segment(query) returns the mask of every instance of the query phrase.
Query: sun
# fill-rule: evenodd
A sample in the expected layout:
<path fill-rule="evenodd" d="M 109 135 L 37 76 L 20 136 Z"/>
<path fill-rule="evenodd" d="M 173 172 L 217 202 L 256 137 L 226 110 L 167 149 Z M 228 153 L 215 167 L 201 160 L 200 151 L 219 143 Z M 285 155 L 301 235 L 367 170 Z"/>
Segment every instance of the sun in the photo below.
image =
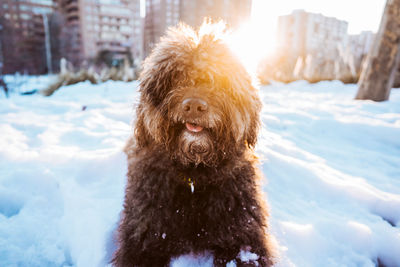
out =
<path fill-rule="evenodd" d="M 267 26 L 264 19 L 258 19 L 253 17 L 252 19 L 244 23 L 228 37 L 228 43 L 233 52 L 235 53 L 242 62 L 251 75 L 255 75 L 260 60 L 273 53 L 275 46 L 275 39 L 274 28 Z"/>

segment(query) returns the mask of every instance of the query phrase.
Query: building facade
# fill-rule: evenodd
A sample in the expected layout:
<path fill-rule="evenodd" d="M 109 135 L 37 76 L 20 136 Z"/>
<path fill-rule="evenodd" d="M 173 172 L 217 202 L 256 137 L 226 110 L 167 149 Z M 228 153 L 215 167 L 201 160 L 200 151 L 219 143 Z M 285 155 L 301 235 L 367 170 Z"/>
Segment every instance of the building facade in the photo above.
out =
<path fill-rule="evenodd" d="M 13 73 L 17 71 L 33 74 L 45 73 L 52 69 L 58 69 L 60 59 L 64 57 L 75 66 L 80 66 L 83 62 L 94 58 L 100 53 L 106 51 L 117 58 L 129 57 L 140 62 L 142 55 L 143 37 L 142 20 L 140 13 L 140 0 L 6 0 L 2 0 L 0 4 L 0 23 L 3 27 L 2 34 L 8 38 L 2 38 L 2 50 L 4 57 L 3 72 L 8 73 Z"/>
<path fill-rule="evenodd" d="M 168 27 L 175 25 L 179 22 L 181 11 L 180 13 L 181 4 L 180 0 L 146 0 L 146 15 L 144 19 L 144 54 L 147 55 L 149 54 L 151 50 Z M 190 4 L 196 1 L 186 1 Z"/>
<path fill-rule="evenodd" d="M 2 75 L 3 71 L 4 61 L 2 45 L 3 33 L 3 26 L 0 21 L 0 76 Z"/>
<path fill-rule="evenodd" d="M 59 11 L 64 16 L 66 26 L 62 35 L 65 48 L 66 58 L 75 65 L 79 65 L 83 60 L 94 58 L 102 51 L 107 51 L 113 54 L 114 56 L 130 54 L 135 59 L 140 60 L 142 57 L 142 21 L 140 15 L 140 0 L 59 0 Z"/>
<path fill-rule="evenodd" d="M 362 57 L 368 54 L 369 51 L 372 45 L 375 35 L 373 32 L 369 31 L 364 31 L 359 34 L 353 35 L 349 35 L 348 38 L 348 42 L 347 44 L 353 54 L 357 57 Z"/>
<path fill-rule="evenodd" d="M 346 51 L 347 54 L 352 56 L 354 64 L 356 70 L 360 70 L 361 72 L 363 62 L 364 62 L 369 52 L 373 42 L 376 34 L 370 31 L 364 31 L 359 34 L 353 35 L 349 35 L 348 38 L 347 42 Z"/>
<path fill-rule="evenodd" d="M 47 72 L 48 68 L 46 56 L 46 34 L 49 34 L 48 29 L 48 22 L 47 18 L 56 8 L 57 3 L 51 0 L 22 0 L 18 1 L 10 0 L 2 0 L 0 4 L 0 23 L 2 26 L 2 34 L 3 36 L 1 45 L 3 57 L 3 73 L 25 72 L 34 74 Z"/>
<path fill-rule="evenodd" d="M 145 55 L 149 54 L 154 46 L 169 27 L 175 25 L 181 21 L 193 27 L 199 27 L 206 17 L 216 20 L 222 19 L 231 27 L 236 27 L 240 25 L 240 23 L 246 20 L 250 17 L 252 0 L 226 0 L 222 1 L 216 0 L 158 0 L 146 0 L 146 12 L 144 28 L 144 47 Z"/>
<path fill-rule="evenodd" d="M 341 46 L 345 46 L 347 41 L 347 36 L 348 22 L 331 17 L 327 17 L 320 14 L 309 13 L 302 10 L 295 10 L 289 15 L 279 17 L 278 22 L 278 34 L 277 39 L 278 43 L 278 47 L 285 51 L 291 52 L 295 55 L 304 57 L 308 54 L 325 53 L 333 53 Z"/>

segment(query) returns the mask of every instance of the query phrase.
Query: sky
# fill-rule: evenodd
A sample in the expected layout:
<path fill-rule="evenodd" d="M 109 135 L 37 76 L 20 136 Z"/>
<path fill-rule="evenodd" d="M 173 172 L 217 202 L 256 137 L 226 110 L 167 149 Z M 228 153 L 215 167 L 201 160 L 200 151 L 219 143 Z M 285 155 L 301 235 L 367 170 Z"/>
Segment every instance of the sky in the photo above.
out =
<path fill-rule="evenodd" d="M 334 17 L 349 22 L 348 30 L 349 34 L 356 34 L 368 29 L 377 32 L 386 0 L 277 0 L 253 0 L 252 19 L 255 20 L 264 25 L 267 32 L 271 33 L 275 31 L 278 16 L 290 14 L 294 9 L 302 9 L 309 12 L 320 13 L 326 16 Z"/>

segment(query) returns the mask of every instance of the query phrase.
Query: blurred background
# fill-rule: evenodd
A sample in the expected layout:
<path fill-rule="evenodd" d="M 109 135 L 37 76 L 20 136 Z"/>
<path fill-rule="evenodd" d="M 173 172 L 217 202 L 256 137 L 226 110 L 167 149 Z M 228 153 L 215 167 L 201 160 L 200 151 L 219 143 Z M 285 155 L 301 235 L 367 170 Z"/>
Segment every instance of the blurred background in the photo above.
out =
<path fill-rule="evenodd" d="M 287 82 L 303 79 L 312 82 L 324 80 L 340 80 L 346 83 L 356 83 L 380 22 L 385 2 L 381 0 L 371 1 L 334 1 L 336 2 L 308 0 L 302 1 L 284 0 L 279 2 L 263 0 L 195 0 L 189 1 L 175 0 L 2 0 L 0 6 L 0 74 L 36 75 L 41 74 L 61 74 L 58 83 L 49 88 L 46 94 L 51 94 L 62 82 L 68 84 L 84 80 L 89 80 L 94 83 L 111 79 L 129 81 L 137 78 L 141 63 L 168 28 L 177 24 L 181 21 L 194 27 L 200 26 L 206 16 L 214 20 L 223 19 L 234 33 L 231 42 L 232 49 L 236 51 L 250 70 L 258 76 L 263 84 L 267 84 L 272 80 Z M 395 85 L 400 86 L 400 77 L 398 73 Z M 354 12 L 362 6 L 363 13 L 358 14 Z"/>

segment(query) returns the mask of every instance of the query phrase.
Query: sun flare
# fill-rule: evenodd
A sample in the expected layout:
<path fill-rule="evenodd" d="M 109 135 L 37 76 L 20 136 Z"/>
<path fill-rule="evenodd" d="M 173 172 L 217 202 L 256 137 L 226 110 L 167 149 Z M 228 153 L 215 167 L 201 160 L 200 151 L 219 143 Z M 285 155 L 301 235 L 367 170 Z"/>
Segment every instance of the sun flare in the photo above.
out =
<path fill-rule="evenodd" d="M 249 21 L 241 25 L 238 29 L 231 33 L 228 39 L 228 43 L 232 50 L 239 58 L 242 62 L 248 71 L 253 75 L 256 73 L 257 65 L 259 64 L 260 60 L 273 53 L 275 46 L 275 36 L 271 27 L 268 27 L 262 19 L 258 20 L 253 18 Z"/>

